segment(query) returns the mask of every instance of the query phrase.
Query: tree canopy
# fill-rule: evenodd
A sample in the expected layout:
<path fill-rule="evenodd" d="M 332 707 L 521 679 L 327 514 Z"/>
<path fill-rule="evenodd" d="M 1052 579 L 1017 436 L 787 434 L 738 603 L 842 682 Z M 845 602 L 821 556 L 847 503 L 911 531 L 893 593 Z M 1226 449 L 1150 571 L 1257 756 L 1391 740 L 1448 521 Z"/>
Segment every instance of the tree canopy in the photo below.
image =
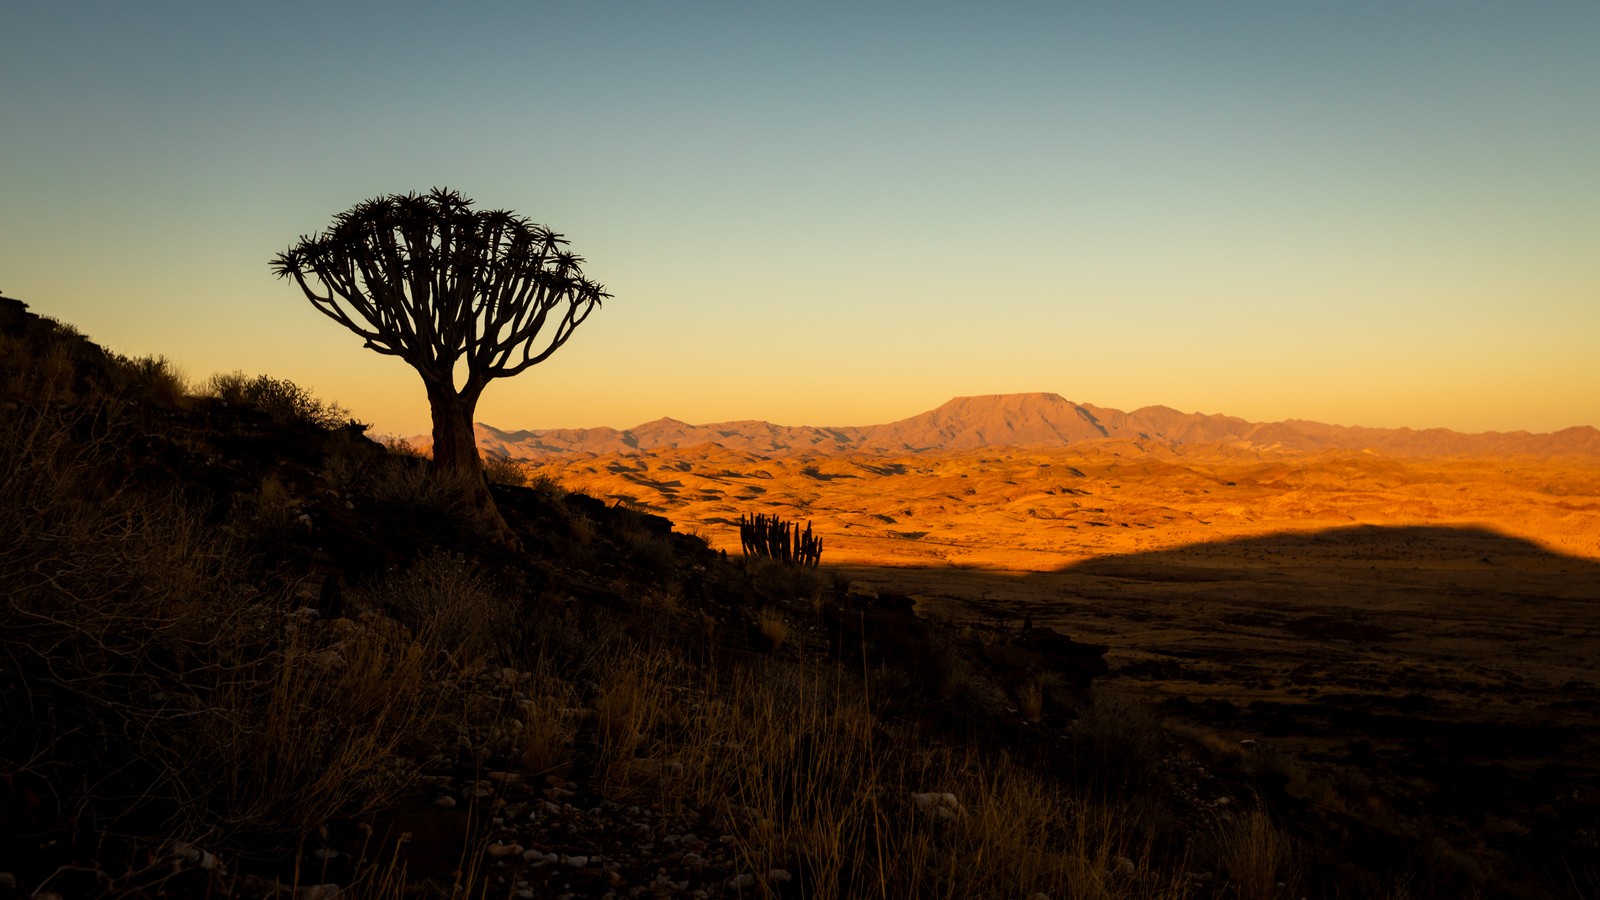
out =
<path fill-rule="evenodd" d="M 453 387 L 457 364 L 466 361 L 464 387 L 514 375 L 544 360 L 562 346 L 609 293 L 582 274 L 582 258 L 568 251 L 563 236 L 505 210 L 473 210 L 473 201 L 452 190 L 436 188 L 425 194 L 388 195 L 365 201 L 336 216 L 327 232 L 305 237 L 272 260 L 275 275 L 292 278 L 315 308 L 362 337 L 371 350 L 400 357 L 416 368 L 425 380 Z"/>

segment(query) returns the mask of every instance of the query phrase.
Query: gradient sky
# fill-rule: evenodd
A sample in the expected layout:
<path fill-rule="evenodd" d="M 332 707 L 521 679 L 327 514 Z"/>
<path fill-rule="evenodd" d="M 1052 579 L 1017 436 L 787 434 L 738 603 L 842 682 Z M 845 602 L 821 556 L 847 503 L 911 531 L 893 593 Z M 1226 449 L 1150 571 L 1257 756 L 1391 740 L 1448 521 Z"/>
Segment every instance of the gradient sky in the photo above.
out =
<path fill-rule="evenodd" d="M 0 289 L 125 354 L 165 353 L 194 378 L 237 369 L 295 379 L 389 433 L 423 433 L 429 422 L 420 380 L 403 362 L 373 354 L 268 271 L 271 256 L 365 197 L 445 186 L 563 231 L 614 296 L 552 360 L 487 390 L 477 418 L 503 428 L 634 425 L 663 415 L 698 422 L 760 417 L 786 424 L 859 425 L 911 416 L 956 395 L 1040 390 L 1123 410 L 1154 404 L 1265 421 L 1296 417 L 1350 425 L 1549 431 L 1600 419 L 1600 3 L 1074 3 L 785 5 L 736 3 L 12 3 L 0 31 Z"/>

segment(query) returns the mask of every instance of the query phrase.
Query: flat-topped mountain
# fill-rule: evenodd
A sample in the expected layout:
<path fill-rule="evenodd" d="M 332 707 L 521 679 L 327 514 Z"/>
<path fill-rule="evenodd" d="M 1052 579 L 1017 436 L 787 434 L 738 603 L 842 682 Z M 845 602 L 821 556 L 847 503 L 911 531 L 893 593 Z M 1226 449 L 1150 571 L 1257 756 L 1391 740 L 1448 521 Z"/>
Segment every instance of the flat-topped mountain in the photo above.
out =
<path fill-rule="evenodd" d="M 1393 456 L 1600 455 L 1600 430 L 1585 425 L 1542 435 L 1524 431 L 1466 434 L 1445 429 L 1389 429 L 1339 426 L 1301 420 L 1257 424 L 1236 417 L 1183 412 L 1164 406 L 1148 406 L 1129 412 L 1068 401 L 1058 394 L 1041 392 L 954 398 L 936 409 L 883 425 L 840 427 L 786 426 L 755 420 L 696 425 L 665 417 L 630 429 L 598 428 L 507 431 L 478 422 L 478 443 L 488 454 L 518 458 L 571 454 L 600 454 L 688 448 L 709 444 L 766 457 L 852 453 L 899 455 L 998 447 L 1059 447 L 1093 441 L 1113 440 L 1178 449 L 1185 445 L 1219 446 L 1254 452 L 1306 452 L 1336 449 L 1374 452 Z"/>

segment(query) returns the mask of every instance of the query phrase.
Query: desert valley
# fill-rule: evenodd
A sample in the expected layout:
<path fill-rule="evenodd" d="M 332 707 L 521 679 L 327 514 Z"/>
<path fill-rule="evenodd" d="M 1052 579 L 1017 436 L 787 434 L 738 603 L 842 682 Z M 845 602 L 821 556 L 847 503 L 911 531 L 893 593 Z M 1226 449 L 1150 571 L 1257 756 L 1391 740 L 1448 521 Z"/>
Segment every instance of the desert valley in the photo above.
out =
<path fill-rule="evenodd" d="M 1290 758 L 1284 789 L 1302 799 L 1331 793 L 1341 779 L 1381 785 L 1386 817 L 1427 817 L 1465 834 L 1485 829 L 1524 834 L 1535 819 L 1593 836 L 1600 802 L 1600 668 L 1600 431 L 1579 427 L 1553 435 L 1485 435 L 1341 428 L 1304 422 L 1263 425 L 1157 409 L 1124 414 L 1039 394 L 963 398 L 904 422 L 864 429 L 786 428 L 753 421 L 696 427 L 665 419 L 628 431 L 503 432 L 479 425 L 484 453 L 519 458 L 532 477 L 659 514 L 737 555 L 741 514 L 764 512 L 811 523 L 824 540 L 824 563 L 860 589 L 912 597 L 921 616 L 982 629 L 1046 626 L 1107 647 L 1110 671 L 1096 686 L 1151 702 L 1179 730 L 1186 719 L 1220 729 L 1237 748 L 1267 747 Z"/>

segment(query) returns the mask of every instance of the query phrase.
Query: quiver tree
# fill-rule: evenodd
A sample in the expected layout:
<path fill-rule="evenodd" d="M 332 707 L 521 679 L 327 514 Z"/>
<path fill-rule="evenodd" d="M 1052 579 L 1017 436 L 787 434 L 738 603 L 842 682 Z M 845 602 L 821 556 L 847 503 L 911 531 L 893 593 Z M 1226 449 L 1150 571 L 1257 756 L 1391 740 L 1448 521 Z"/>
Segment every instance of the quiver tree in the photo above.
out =
<path fill-rule="evenodd" d="M 609 294 L 581 273 L 582 259 L 566 250 L 564 237 L 505 210 L 473 210 L 473 201 L 452 190 L 435 188 L 426 194 L 390 195 L 367 200 L 336 216 L 326 232 L 306 237 L 271 260 L 277 277 L 292 278 L 315 308 L 363 338 L 368 349 L 402 358 L 422 375 L 432 413 L 433 473 L 461 480 L 476 506 L 507 540 L 510 535 L 489 494 L 473 431 L 475 407 L 489 380 L 515 375 L 553 355 Z"/>

